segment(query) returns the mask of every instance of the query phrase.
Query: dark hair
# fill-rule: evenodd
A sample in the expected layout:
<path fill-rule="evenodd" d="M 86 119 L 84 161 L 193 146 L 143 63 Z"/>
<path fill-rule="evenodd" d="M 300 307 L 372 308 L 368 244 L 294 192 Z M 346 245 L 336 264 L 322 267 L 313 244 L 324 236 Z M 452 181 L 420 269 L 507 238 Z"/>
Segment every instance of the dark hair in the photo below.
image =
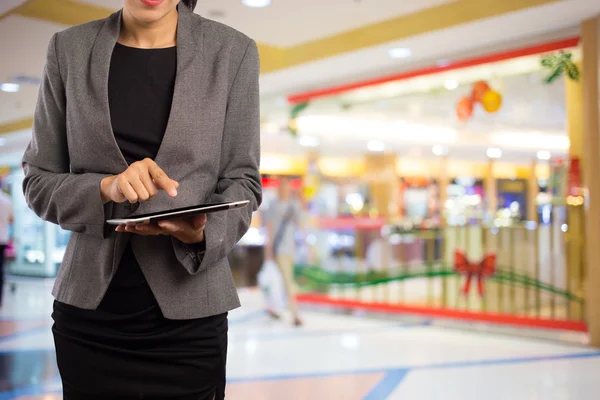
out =
<path fill-rule="evenodd" d="M 199 0 L 181 0 L 182 5 L 183 4 L 191 10 L 194 11 L 195 8 L 198 1 Z"/>

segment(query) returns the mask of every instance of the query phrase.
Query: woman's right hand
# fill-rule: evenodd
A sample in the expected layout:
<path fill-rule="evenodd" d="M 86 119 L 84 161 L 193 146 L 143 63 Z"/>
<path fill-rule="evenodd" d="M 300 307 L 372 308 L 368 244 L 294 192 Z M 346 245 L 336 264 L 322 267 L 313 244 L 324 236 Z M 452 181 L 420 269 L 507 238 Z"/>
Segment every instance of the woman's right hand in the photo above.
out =
<path fill-rule="evenodd" d="M 131 203 L 146 201 L 155 196 L 159 190 L 164 190 L 172 197 L 177 196 L 178 182 L 170 179 L 164 171 L 151 159 L 148 158 L 141 161 L 131 164 L 127 170 L 120 174 L 104 178 L 101 183 L 101 189 L 102 199 L 104 203 L 111 201 L 118 203 L 123 203 L 127 201 Z"/>

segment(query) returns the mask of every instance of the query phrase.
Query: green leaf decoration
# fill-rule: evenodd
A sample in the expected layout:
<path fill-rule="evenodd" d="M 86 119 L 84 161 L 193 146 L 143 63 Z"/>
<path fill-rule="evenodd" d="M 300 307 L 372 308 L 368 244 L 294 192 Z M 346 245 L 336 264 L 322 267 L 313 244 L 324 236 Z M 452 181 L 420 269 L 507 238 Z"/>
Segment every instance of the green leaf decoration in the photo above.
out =
<path fill-rule="evenodd" d="M 567 75 L 570 79 L 578 82 L 580 77 L 580 73 L 579 69 L 576 64 L 575 64 L 571 62 L 566 64 L 566 69 Z"/>
<path fill-rule="evenodd" d="M 575 81 L 579 81 L 580 73 L 579 69 L 576 64 L 572 60 L 572 53 L 561 51 L 559 53 L 543 56 L 540 61 L 542 67 L 549 70 L 549 74 L 544 81 L 549 84 L 556 80 L 565 72 L 568 78 Z"/>
<path fill-rule="evenodd" d="M 309 106 L 309 102 L 302 102 L 304 103 L 300 103 L 293 106 L 290 113 L 291 118 L 293 119 L 297 118 L 299 114 L 303 111 Z"/>
<path fill-rule="evenodd" d="M 565 67 L 564 65 L 558 65 L 554 66 L 549 76 L 545 79 L 546 83 L 550 84 L 551 83 L 555 80 L 561 76 L 564 71 Z"/>
<path fill-rule="evenodd" d="M 293 136 L 297 136 L 298 132 L 297 127 L 297 119 L 300 114 L 309 106 L 310 102 L 302 102 L 304 103 L 299 103 L 293 106 L 290 112 L 290 118 L 288 124 L 288 130 Z"/>
<path fill-rule="evenodd" d="M 554 63 L 554 59 L 551 57 L 546 57 L 541 59 L 541 65 L 544 67 L 549 68 L 553 67 Z"/>
<path fill-rule="evenodd" d="M 297 120 L 295 119 L 290 119 L 288 123 L 288 130 L 291 134 L 291 135 L 295 137 L 298 133 L 297 126 Z"/>

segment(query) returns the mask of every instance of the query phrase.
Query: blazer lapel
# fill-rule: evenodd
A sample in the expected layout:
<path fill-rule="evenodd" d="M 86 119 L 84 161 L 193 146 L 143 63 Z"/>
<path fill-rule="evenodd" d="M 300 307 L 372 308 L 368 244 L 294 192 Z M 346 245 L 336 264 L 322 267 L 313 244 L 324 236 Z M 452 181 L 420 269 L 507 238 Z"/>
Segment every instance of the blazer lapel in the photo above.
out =
<path fill-rule="evenodd" d="M 165 133 L 155 160 L 167 173 L 172 174 L 172 179 L 179 179 L 177 167 L 168 168 L 174 166 L 174 155 L 183 137 L 182 133 L 189 132 L 198 127 L 189 125 L 190 118 L 186 118 L 186 114 L 194 111 L 195 107 L 191 103 L 196 101 L 198 90 L 190 82 L 198 81 L 198 77 L 203 71 L 203 61 L 202 52 L 203 48 L 201 28 L 193 19 L 197 17 L 187 7 L 179 6 L 178 10 L 177 45 L 177 71 L 171 109 Z M 119 148 L 114 135 L 111 122 L 108 92 L 108 83 L 112 53 L 119 36 L 122 20 L 122 9 L 107 18 L 99 33 L 92 51 L 91 76 L 91 84 L 95 106 L 100 109 L 98 120 L 94 122 L 98 130 L 97 142 L 93 145 L 98 148 L 98 153 L 103 155 L 108 173 L 118 174 L 124 171 L 128 165 Z"/>
<path fill-rule="evenodd" d="M 122 11 L 118 11 L 107 18 L 100 31 L 92 50 L 92 60 L 90 68 L 91 76 L 90 82 L 95 103 L 99 107 L 98 120 L 94 122 L 98 130 L 98 134 L 97 141 L 93 144 L 106 161 L 107 173 L 117 174 L 122 172 L 128 167 L 127 163 L 120 150 L 116 141 L 112 127 L 110 112 L 108 90 L 108 83 L 111 60 L 114 48 L 120 32 L 121 25 Z"/>
<path fill-rule="evenodd" d="M 198 88 L 191 83 L 197 81 L 203 70 L 203 61 L 202 52 L 203 48 L 201 28 L 194 20 L 196 16 L 187 7 L 179 6 L 179 11 L 177 33 L 177 69 L 171 109 L 167 126 L 163 139 L 155 160 L 159 166 L 165 170 L 174 179 L 179 179 L 177 168 L 168 168 L 174 165 L 176 150 L 181 144 L 181 140 L 185 140 L 183 134 L 197 128 L 189 125 L 190 118 L 186 118 L 186 113 L 190 112 L 190 104 L 199 94 Z"/>

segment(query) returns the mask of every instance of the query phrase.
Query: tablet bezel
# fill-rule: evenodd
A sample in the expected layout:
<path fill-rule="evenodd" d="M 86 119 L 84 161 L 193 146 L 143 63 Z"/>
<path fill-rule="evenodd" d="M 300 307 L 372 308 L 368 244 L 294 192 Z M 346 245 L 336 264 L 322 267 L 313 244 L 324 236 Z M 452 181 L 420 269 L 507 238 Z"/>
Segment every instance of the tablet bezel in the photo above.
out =
<path fill-rule="evenodd" d="M 244 201 L 228 202 L 205 204 L 180 208 L 178 209 L 161 211 L 133 216 L 128 218 L 112 219 L 106 221 L 107 224 L 112 225 L 138 225 L 153 224 L 163 220 L 183 218 L 199 215 L 229 210 L 231 209 L 240 208 L 248 205 L 250 201 L 246 200 Z"/>

